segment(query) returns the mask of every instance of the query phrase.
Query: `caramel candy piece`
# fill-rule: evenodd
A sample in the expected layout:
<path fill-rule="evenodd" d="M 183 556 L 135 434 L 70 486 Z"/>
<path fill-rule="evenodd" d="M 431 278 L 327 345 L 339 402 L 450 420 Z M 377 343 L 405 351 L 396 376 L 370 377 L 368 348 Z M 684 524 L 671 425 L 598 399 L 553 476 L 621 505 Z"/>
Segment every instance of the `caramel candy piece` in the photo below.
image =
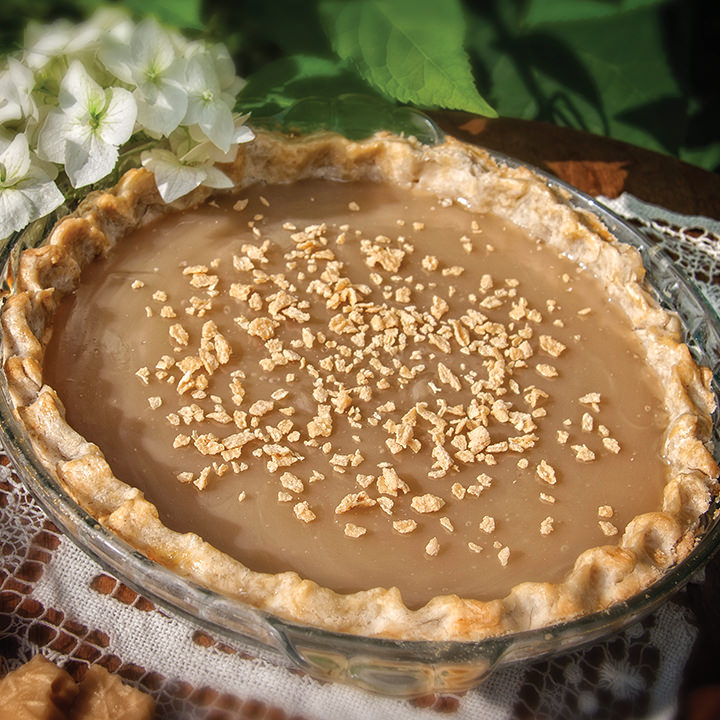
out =
<path fill-rule="evenodd" d="M 79 693 L 69 715 L 69 720 L 150 720 L 154 715 L 154 701 L 150 696 L 137 689 L 123 683 L 118 676 L 111 674 L 102 666 L 92 665 L 88 670 L 82 681 L 78 685 Z"/>
<path fill-rule="evenodd" d="M 90 666 L 82 681 L 77 685 L 68 673 L 40 655 L 36 655 L 29 662 L 0 679 L 0 720 L 150 720 L 154 715 L 154 700 L 148 695 L 123 683 L 119 677 L 111 674 L 102 666 Z"/>
<path fill-rule="evenodd" d="M 69 674 L 42 656 L 38 654 L 29 661 L 0 680 L 0 720 L 66 720 L 68 712 L 78 693 L 78 688 Z"/>

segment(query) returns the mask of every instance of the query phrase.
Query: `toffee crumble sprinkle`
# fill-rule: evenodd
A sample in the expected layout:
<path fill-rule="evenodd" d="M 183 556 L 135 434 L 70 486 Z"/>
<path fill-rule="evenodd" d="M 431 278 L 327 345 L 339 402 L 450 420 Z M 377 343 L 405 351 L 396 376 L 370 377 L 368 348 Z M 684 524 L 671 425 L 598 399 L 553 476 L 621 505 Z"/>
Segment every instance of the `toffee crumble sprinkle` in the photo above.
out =
<path fill-rule="evenodd" d="M 495 254 L 498 243 L 476 243 L 480 230 L 471 215 L 457 236 L 459 253 L 450 260 L 421 242 L 429 223 L 409 216 L 397 217 L 394 230 L 367 235 L 361 224 L 366 201 L 348 200 L 344 222 L 286 222 L 271 232 L 267 221 L 276 205 L 267 187 L 260 198 L 253 191 L 230 206 L 240 222 L 231 257 L 188 258 L 160 273 L 127 278 L 127 285 L 140 300 L 142 318 L 168 337 L 163 351 L 132 370 L 146 394 L 147 412 L 160 413 L 174 430 L 170 446 L 178 459 L 177 480 L 205 494 L 228 477 L 244 478 L 261 469 L 274 490 L 278 511 L 307 529 L 330 518 L 339 536 L 362 547 L 383 524 L 399 539 L 423 532 L 419 557 L 441 563 L 448 545 L 461 547 L 469 557 L 488 554 L 504 572 L 523 554 L 514 550 L 513 528 L 480 505 L 500 482 L 497 471 L 510 464 L 515 480 L 535 485 L 537 524 L 527 530 L 544 542 L 560 528 L 557 518 L 569 472 L 558 470 L 558 452 L 577 468 L 626 453 L 603 393 L 588 385 L 563 409 L 555 409 L 557 384 L 569 372 L 588 320 L 585 306 L 568 317 L 562 306 L 576 278 L 565 272 L 553 298 L 526 292 L 522 278 L 477 270 L 472 263 Z M 458 504 L 477 503 L 477 519 L 471 529 L 454 517 Z M 427 458 L 426 473 L 432 491 L 405 467 L 411 458 Z M 594 544 L 619 529 L 598 512 Z M 251 483 L 234 493 L 236 507 L 252 507 L 254 488 Z M 250 345 L 257 356 L 255 369 L 245 365 Z M 371 433 L 383 446 L 369 448 L 362 440 Z M 182 284 L 164 283 L 174 271 Z M 325 505 L 318 500 L 325 492 L 331 500 Z"/>

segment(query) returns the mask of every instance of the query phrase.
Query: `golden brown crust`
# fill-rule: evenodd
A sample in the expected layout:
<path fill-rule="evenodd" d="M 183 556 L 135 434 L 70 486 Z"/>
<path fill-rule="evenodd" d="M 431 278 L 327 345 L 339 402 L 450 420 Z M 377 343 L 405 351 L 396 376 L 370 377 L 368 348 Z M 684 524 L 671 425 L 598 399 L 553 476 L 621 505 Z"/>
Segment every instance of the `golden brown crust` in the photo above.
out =
<path fill-rule="evenodd" d="M 427 147 L 388 135 L 353 143 L 333 135 L 291 140 L 263 133 L 242 149 L 234 166 L 226 168 L 241 188 L 256 182 L 289 182 L 313 176 L 341 180 L 367 179 L 419 187 L 440 197 L 461 201 L 475 211 L 490 211 L 513 222 L 577 262 L 591 267 L 614 301 L 621 307 L 647 350 L 648 362 L 661 379 L 669 421 L 664 446 L 669 471 L 662 509 L 633 518 L 618 543 L 585 551 L 562 583 L 521 583 L 505 598 L 485 603 L 452 596 L 437 597 L 420 610 L 408 610 L 396 589 L 374 589 L 342 596 L 289 572 L 276 575 L 255 573 L 192 534 L 178 534 L 161 524 L 154 506 L 137 490 L 117 480 L 98 449 L 66 425 L 63 408 L 53 390 L 42 385 L 42 356 L 56 302 L 77 284 L 80 271 L 93 257 L 105 252 L 126 232 L 165 212 L 201 202 L 208 194 L 202 189 L 170 207 L 162 204 L 150 174 L 142 170 L 131 171 L 110 191 L 90 195 L 74 215 L 57 225 L 44 248 L 27 251 L 21 262 L 15 295 L 9 299 L 2 316 L 5 373 L 18 411 L 43 460 L 67 490 L 99 521 L 155 560 L 207 586 L 293 620 L 343 632 L 427 640 L 474 639 L 539 627 L 604 608 L 639 592 L 689 553 L 700 516 L 707 510 L 719 471 L 708 448 L 714 402 L 708 369 L 698 368 L 680 337 L 678 319 L 661 308 L 646 289 L 640 256 L 634 249 L 617 241 L 594 219 L 570 209 L 545 182 L 526 169 L 500 166 L 482 151 L 450 139 L 441 146 Z"/>

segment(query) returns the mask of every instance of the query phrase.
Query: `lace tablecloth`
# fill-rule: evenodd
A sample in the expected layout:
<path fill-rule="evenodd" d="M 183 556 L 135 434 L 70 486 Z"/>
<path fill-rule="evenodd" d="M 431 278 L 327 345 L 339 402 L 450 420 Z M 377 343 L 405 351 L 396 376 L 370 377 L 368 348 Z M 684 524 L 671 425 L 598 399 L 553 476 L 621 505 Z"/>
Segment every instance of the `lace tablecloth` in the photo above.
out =
<path fill-rule="evenodd" d="M 99 663 L 157 698 L 157 718 L 177 720 L 247 718 L 325 720 L 340 718 L 346 720 L 435 718 L 440 712 L 458 720 L 499 720 L 505 718 L 671 718 L 675 714 L 678 689 L 699 630 L 682 593 L 654 614 L 605 641 L 585 649 L 543 661 L 512 666 L 494 672 L 481 687 L 459 696 L 432 696 L 406 701 L 377 697 L 351 687 L 317 681 L 304 674 L 254 658 L 248 650 L 228 647 L 202 630 L 159 609 L 102 570 L 51 524 L 14 474 L 5 457 L 0 456 L 0 543 L 3 549 L 0 570 L 0 654 L 10 670 L 39 651 L 80 678 L 88 663 Z M 604 202 L 653 238 L 678 262 L 716 308 L 720 308 L 720 222 L 675 215 L 625 195 Z"/>

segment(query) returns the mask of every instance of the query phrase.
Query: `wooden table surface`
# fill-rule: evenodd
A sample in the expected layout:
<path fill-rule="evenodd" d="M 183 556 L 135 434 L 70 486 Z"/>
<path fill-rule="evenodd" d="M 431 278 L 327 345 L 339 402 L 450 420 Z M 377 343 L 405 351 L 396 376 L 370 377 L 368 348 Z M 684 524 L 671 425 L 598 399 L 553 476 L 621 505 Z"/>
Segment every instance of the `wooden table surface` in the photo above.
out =
<path fill-rule="evenodd" d="M 441 128 L 450 135 L 509 155 L 552 173 L 586 193 L 614 198 L 624 192 L 678 213 L 704 216 L 720 221 L 720 176 L 664 155 L 611 139 L 557 126 L 508 118 L 488 119 L 452 112 L 442 112 L 432 116 Z M 690 605 L 697 618 L 700 630 L 697 643 L 686 669 L 681 692 L 679 718 L 683 720 L 720 720 L 720 579 L 720 552 L 706 568 L 706 582 L 689 586 L 687 592 Z"/>
<path fill-rule="evenodd" d="M 706 216 L 720 221 L 720 176 L 668 156 L 615 140 L 549 124 L 508 118 L 487 119 L 456 112 L 433 113 L 433 118 L 444 131 L 460 139 L 475 143 L 522 160 L 552 173 L 590 195 L 602 195 L 613 198 L 626 191 L 644 200 L 679 213 Z"/>

